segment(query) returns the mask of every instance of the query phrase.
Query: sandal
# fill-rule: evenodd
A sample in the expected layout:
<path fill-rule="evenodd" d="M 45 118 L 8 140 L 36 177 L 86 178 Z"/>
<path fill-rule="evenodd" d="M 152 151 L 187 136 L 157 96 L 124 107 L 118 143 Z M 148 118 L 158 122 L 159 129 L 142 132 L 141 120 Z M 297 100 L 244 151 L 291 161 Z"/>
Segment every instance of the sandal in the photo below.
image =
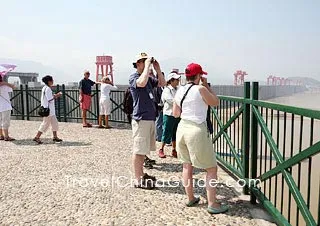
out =
<path fill-rule="evenodd" d="M 15 141 L 15 139 L 11 137 L 6 137 L 5 136 L 4 141 Z"/>
<path fill-rule="evenodd" d="M 4 140 L 4 136 L 0 136 L 0 140 Z"/>
<path fill-rule="evenodd" d="M 185 205 L 188 207 L 192 207 L 196 205 L 200 202 L 200 197 L 196 197 L 191 201 L 190 201 Z"/>
<path fill-rule="evenodd" d="M 92 124 L 88 123 L 82 126 L 85 128 L 88 128 L 92 127 Z"/>
<path fill-rule="evenodd" d="M 62 142 L 63 140 L 57 137 L 55 137 L 54 139 L 53 137 L 53 142 Z"/>
<path fill-rule="evenodd" d="M 42 144 L 43 142 L 39 139 L 41 138 L 36 138 L 36 137 L 32 140 L 34 141 L 38 144 Z"/>
<path fill-rule="evenodd" d="M 208 213 L 213 214 L 218 214 L 222 213 L 227 212 L 229 208 L 228 207 L 227 205 L 220 205 L 220 206 L 219 208 L 215 208 L 210 206 L 207 208 Z"/>
<path fill-rule="evenodd" d="M 105 127 L 101 125 L 102 126 L 98 126 L 97 128 L 102 129 L 106 128 Z"/>

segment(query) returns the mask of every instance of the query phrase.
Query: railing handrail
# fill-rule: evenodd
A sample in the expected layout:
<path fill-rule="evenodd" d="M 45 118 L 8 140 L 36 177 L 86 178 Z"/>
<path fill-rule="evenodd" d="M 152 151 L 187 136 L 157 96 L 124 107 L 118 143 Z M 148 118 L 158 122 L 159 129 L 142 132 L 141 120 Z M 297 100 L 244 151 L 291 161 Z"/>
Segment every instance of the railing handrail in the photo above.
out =
<path fill-rule="evenodd" d="M 293 106 L 282 104 L 266 101 L 257 100 L 253 100 L 245 98 L 228 96 L 224 96 L 218 95 L 218 96 L 221 100 L 225 100 L 234 101 L 247 104 L 253 105 L 270 109 L 281 111 L 288 113 L 316 119 L 320 119 L 320 110 L 318 110 L 307 108 Z"/>

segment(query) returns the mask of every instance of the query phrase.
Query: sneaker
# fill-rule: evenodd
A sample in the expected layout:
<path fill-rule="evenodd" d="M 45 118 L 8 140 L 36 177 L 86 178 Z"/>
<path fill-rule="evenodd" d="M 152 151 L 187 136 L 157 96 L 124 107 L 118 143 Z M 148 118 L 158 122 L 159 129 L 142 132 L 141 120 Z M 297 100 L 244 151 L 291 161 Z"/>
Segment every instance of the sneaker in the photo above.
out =
<path fill-rule="evenodd" d="M 144 163 L 144 167 L 148 169 L 153 169 L 153 165 L 150 163 L 145 161 Z"/>
<path fill-rule="evenodd" d="M 177 158 L 177 151 L 176 150 L 172 150 L 172 156 L 175 158 Z"/>
<path fill-rule="evenodd" d="M 134 185 L 135 188 L 139 188 L 144 189 L 151 190 L 155 188 L 155 184 L 154 181 L 150 180 L 143 180 L 143 179 L 140 181 L 142 182 L 136 185 Z"/>
<path fill-rule="evenodd" d="M 166 154 L 165 156 L 163 149 L 160 149 L 159 152 L 158 156 L 161 158 L 166 158 Z"/>
<path fill-rule="evenodd" d="M 156 164 L 156 161 L 151 159 L 146 156 L 145 157 L 145 162 L 147 162 L 151 164 Z"/>
<path fill-rule="evenodd" d="M 145 180 L 151 180 L 155 182 L 156 181 L 156 177 L 148 175 L 149 174 L 145 173 L 142 179 Z"/>

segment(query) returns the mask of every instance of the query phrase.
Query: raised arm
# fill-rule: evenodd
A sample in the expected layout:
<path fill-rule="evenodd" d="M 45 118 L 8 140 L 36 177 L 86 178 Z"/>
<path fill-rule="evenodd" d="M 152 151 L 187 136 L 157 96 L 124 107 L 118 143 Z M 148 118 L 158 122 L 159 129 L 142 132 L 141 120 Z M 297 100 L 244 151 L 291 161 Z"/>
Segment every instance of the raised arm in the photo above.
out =
<path fill-rule="evenodd" d="M 145 65 L 144 69 L 142 73 L 136 81 L 137 88 L 138 87 L 144 87 L 146 86 L 149 79 L 149 71 L 151 64 L 152 58 L 147 58 L 145 61 Z"/>
<path fill-rule="evenodd" d="M 155 60 L 153 64 L 154 69 L 156 70 L 158 82 L 158 87 L 164 87 L 166 85 L 166 81 L 160 67 L 160 63 L 159 65 L 158 61 Z"/>
<path fill-rule="evenodd" d="M 14 85 L 7 82 L 0 82 L 0 86 L 7 86 L 13 89 L 16 87 Z"/>
<path fill-rule="evenodd" d="M 206 104 L 208 104 L 210 106 L 218 106 L 219 104 L 219 98 L 217 96 L 211 89 L 208 85 L 207 80 L 206 78 L 202 78 L 202 85 L 203 85 L 199 90 L 202 97 Z"/>

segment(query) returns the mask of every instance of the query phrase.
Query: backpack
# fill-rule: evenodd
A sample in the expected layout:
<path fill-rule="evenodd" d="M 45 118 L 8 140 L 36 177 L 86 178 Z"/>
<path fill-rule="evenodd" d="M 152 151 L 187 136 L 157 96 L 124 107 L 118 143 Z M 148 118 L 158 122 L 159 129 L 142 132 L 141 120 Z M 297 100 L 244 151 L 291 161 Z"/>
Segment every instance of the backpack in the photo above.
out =
<path fill-rule="evenodd" d="M 133 113 L 133 99 L 132 95 L 130 91 L 130 88 L 128 88 L 125 93 L 124 96 L 123 104 L 124 108 L 123 110 L 125 114 L 130 115 Z"/>

